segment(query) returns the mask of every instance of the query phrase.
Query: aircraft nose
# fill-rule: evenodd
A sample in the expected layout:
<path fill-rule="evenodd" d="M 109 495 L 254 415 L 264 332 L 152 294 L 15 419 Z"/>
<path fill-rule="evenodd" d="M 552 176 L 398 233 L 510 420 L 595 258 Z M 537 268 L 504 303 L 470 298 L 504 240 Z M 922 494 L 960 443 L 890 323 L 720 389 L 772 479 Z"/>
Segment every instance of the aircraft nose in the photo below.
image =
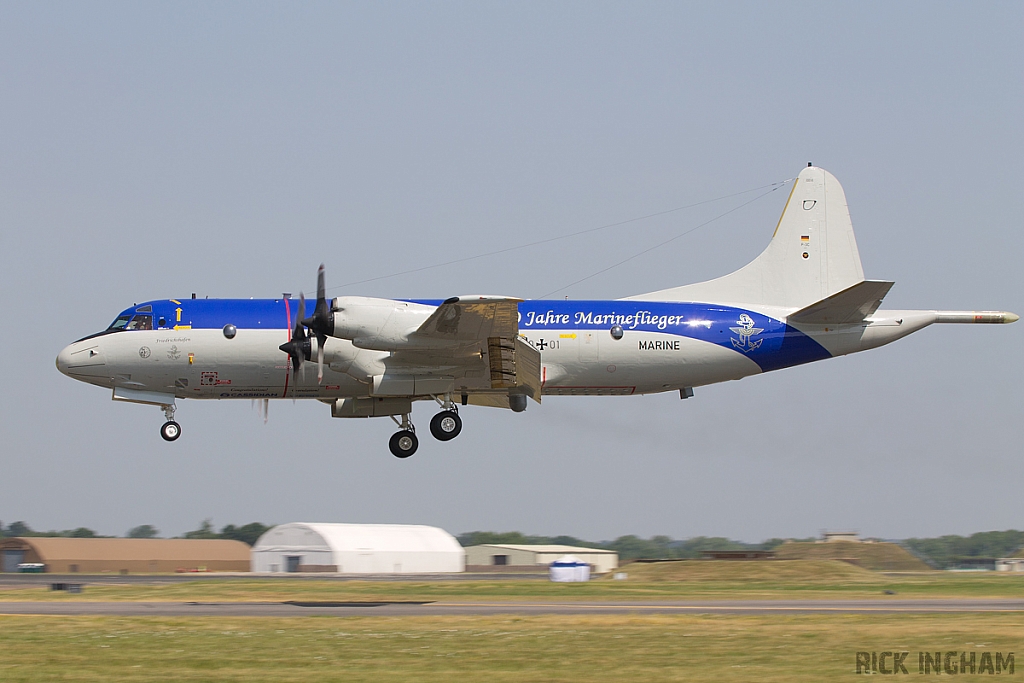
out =
<path fill-rule="evenodd" d="M 107 372 L 104 355 L 99 344 L 93 340 L 83 340 L 66 346 L 58 355 L 56 361 L 56 367 L 61 373 L 75 378 L 86 377 L 99 377 L 106 376 Z"/>
<path fill-rule="evenodd" d="M 68 373 L 68 367 L 71 361 L 72 347 L 74 345 L 68 345 L 58 355 L 56 359 L 56 367 L 61 373 L 67 375 Z"/>

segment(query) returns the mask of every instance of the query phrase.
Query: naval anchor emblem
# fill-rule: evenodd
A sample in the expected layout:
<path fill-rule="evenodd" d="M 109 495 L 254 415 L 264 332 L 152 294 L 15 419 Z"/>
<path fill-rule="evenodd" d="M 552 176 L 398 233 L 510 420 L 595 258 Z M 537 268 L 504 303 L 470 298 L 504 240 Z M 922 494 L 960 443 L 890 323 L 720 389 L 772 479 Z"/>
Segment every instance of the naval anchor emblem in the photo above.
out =
<path fill-rule="evenodd" d="M 760 347 L 764 340 L 763 339 L 753 340 L 752 338 L 763 332 L 763 328 L 758 328 L 754 327 L 754 320 L 747 314 L 742 314 L 737 322 L 738 326 L 729 328 L 733 333 L 738 335 L 740 339 L 730 338 L 733 347 L 747 353 Z"/>
<path fill-rule="evenodd" d="M 177 360 L 181 354 L 176 345 L 172 345 L 168 351 L 167 354 L 168 359 L 173 360 Z"/>

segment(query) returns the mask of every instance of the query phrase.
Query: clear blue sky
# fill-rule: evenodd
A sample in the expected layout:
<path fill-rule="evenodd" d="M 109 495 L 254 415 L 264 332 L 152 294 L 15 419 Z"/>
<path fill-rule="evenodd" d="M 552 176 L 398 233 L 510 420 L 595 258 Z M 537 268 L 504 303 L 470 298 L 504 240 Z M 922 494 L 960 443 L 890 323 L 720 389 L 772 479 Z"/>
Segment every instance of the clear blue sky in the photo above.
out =
<path fill-rule="evenodd" d="M 0 3 L 0 266 L 3 393 L 0 397 L 0 519 L 46 528 L 90 527 L 114 535 L 143 523 L 175 535 L 210 517 L 215 523 L 311 521 L 425 523 L 459 532 L 484 528 L 607 539 L 623 534 L 723 535 L 750 541 L 844 527 L 887 538 L 1023 527 L 1019 496 L 1024 467 L 1020 440 L 1023 327 L 934 327 L 881 350 L 697 390 L 695 397 L 557 398 L 518 414 L 467 408 L 463 435 L 447 445 L 430 442 L 405 463 L 387 453 L 388 420 L 333 420 L 322 403 L 274 402 L 266 426 L 246 402 L 184 402 L 177 412 L 185 433 L 173 446 L 158 440 L 159 410 L 110 402 L 108 393 L 60 376 L 53 360 L 65 343 L 106 326 L 118 311 L 138 300 L 183 296 L 256 297 L 314 289 L 316 266 L 325 261 L 330 285 L 340 285 L 640 216 L 794 177 L 809 160 L 833 172 L 845 186 L 867 276 L 895 280 L 888 308 L 1003 309 L 1024 313 L 1022 294 L 1024 4 L 1020 3 L 17 3 Z M 573 282 L 733 207 L 728 201 L 498 257 L 331 290 L 335 294 L 434 297 L 480 292 L 535 297 Z M 647 256 L 559 293 L 579 298 L 620 297 L 713 277 L 743 265 L 766 245 L 786 197 L 779 191 Z"/>

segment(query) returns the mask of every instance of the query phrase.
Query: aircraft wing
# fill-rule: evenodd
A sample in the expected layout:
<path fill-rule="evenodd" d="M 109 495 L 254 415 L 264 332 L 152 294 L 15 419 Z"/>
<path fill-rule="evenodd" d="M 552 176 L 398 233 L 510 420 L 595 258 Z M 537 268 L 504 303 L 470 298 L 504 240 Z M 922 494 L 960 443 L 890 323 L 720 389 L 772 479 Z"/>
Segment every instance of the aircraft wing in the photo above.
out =
<path fill-rule="evenodd" d="M 515 338 L 518 334 L 518 304 L 522 299 L 491 297 L 462 298 L 453 297 L 444 301 L 433 313 L 413 334 L 417 342 L 417 346 L 430 346 L 429 341 L 470 343 L 494 337 Z"/>
<path fill-rule="evenodd" d="M 539 403 L 541 399 L 541 353 L 518 334 L 518 304 L 523 300 L 504 297 L 454 297 L 444 301 L 410 336 L 411 346 L 394 351 L 386 363 L 390 372 L 407 376 L 459 376 L 465 378 L 465 384 L 470 387 L 470 403 L 508 407 L 508 393 L 526 394 Z"/>

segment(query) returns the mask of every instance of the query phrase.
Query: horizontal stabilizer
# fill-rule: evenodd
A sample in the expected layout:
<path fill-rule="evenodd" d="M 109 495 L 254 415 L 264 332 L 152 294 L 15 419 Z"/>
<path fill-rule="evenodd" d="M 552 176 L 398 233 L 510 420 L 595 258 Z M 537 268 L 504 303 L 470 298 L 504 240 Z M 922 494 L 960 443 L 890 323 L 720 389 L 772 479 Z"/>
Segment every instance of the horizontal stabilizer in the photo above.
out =
<path fill-rule="evenodd" d="M 788 318 L 788 323 L 822 325 L 834 325 L 855 323 L 860 322 L 875 312 L 894 283 L 885 281 L 873 281 L 865 280 L 793 313 Z"/>

